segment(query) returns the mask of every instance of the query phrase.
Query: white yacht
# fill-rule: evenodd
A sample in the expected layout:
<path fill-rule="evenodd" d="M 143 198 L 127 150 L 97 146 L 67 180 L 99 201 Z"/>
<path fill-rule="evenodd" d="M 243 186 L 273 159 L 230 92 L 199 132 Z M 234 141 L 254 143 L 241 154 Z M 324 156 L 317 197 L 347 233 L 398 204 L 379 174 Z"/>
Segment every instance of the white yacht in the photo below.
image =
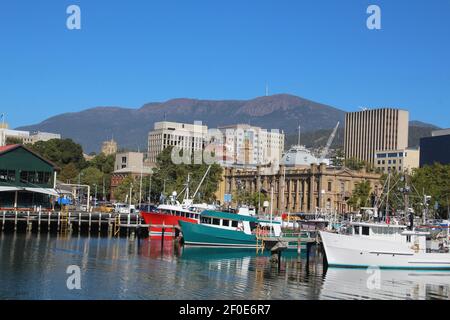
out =
<path fill-rule="evenodd" d="M 410 269 L 433 270 L 450 270 L 450 255 L 443 246 L 438 250 L 432 247 L 432 243 L 429 232 L 420 232 L 413 230 L 407 230 L 407 226 L 402 225 L 379 223 L 350 222 L 350 234 L 340 234 L 321 231 L 320 234 L 329 266 L 334 267 L 345 267 L 358 268 L 377 267 L 387 269 Z"/>

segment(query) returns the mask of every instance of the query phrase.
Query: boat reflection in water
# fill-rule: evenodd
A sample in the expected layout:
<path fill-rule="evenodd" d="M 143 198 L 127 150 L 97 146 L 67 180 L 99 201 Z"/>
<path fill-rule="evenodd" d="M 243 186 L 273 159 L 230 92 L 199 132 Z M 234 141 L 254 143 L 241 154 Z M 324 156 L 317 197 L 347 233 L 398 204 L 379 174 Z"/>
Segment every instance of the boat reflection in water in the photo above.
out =
<path fill-rule="evenodd" d="M 446 271 L 419 271 L 397 270 L 382 270 L 375 268 L 359 269 L 329 268 L 326 272 L 323 287 L 320 295 L 320 299 L 409 299 L 415 300 L 436 299 L 450 299 L 450 272 Z"/>

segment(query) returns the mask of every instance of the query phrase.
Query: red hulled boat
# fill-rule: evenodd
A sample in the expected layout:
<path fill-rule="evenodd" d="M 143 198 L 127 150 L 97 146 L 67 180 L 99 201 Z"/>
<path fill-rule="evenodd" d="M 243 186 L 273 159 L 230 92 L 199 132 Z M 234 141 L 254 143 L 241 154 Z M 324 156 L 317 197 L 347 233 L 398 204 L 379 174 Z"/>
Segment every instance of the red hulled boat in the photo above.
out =
<path fill-rule="evenodd" d="M 175 228 L 173 226 L 179 226 L 179 220 L 181 220 L 193 223 L 198 223 L 200 213 L 179 204 L 164 204 L 158 206 L 156 210 L 151 212 L 141 212 L 141 215 L 146 224 L 150 225 L 149 229 L 150 237 L 153 239 L 160 239 L 163 235 L 163 228 L 164 230 L 164 238 L 174 238 L 178 236 L 179 231 Z M 162 227 L 164 226 L 171 226 L 173 227 Z"/>

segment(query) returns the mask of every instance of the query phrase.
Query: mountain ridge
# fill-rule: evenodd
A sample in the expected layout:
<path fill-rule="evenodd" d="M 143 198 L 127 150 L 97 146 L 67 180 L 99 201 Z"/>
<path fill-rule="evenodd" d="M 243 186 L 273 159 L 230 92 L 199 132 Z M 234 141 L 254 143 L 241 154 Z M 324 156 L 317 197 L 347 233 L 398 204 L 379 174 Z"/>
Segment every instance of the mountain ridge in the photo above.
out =
<path fill-rule="evenodd" d="M 240 123 L 247 123 L 267 129 L 279 129 L 284 131 L 287 135 L 295 133 L 300 123 L 303 133 L 332 129 L 339 120 L 343 126 L 346 112 L 341 109 L 290 94 L 277 94 L 246 100 L 220 100 L 185 98 L 176 98 L 161 102 L 148 102 L 137 108 L 130 108 L 118 106 L 97 106 L 76 112 L 68 112 L 50 117 L 37 124 L 22 126 L 16 129 L 32 131 L 43 131 L 59 133 L 65 138 L 71 138 L 76 142 L 81 144 L 86 153 L 99 152 L 102 142 L 113 137 L 118 143 L 120 148 L 146 150 L 148 133 L 156 122 L 165 120 L 169 121 L 191 123 L 195 121 L 201 121 L 211 128 Z M 428 127 L 423 122 L 415 121 L 418 128 Z"/>

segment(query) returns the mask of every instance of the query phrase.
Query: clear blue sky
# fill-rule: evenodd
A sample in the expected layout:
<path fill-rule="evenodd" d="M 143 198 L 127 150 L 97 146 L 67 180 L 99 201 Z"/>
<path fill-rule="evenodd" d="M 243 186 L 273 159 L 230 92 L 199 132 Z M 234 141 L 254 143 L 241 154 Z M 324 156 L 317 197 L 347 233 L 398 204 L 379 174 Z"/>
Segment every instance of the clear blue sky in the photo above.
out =
<path fill-rule="evenodd" d="M 270 93 L 290 93 L 350 111 L 362 107 L 392 106 L 410 110 L 411 118 L 433 123 L 443 127 L 450 127 L 450 1 L 364 0 L 152 0 L 72 0 L 36 1 L 15 0 L 2 2 L 0 10 L 0 108 L 12 127 L 39 122 L 52 115 L 106 105 L 136 108 L 147 102 L 183 97 L 218 99 L 245 99 L 265 95 L 265 82 L 269 83 Z M 382 31 L 373 31 L 366 29 L 366 10 L 369 4 L 378 4 L 382 11 Z M 80 5 L 82 13 L 82 30 L 69 31 L 66 27 L 66 7 L 71 4 Z"/>

